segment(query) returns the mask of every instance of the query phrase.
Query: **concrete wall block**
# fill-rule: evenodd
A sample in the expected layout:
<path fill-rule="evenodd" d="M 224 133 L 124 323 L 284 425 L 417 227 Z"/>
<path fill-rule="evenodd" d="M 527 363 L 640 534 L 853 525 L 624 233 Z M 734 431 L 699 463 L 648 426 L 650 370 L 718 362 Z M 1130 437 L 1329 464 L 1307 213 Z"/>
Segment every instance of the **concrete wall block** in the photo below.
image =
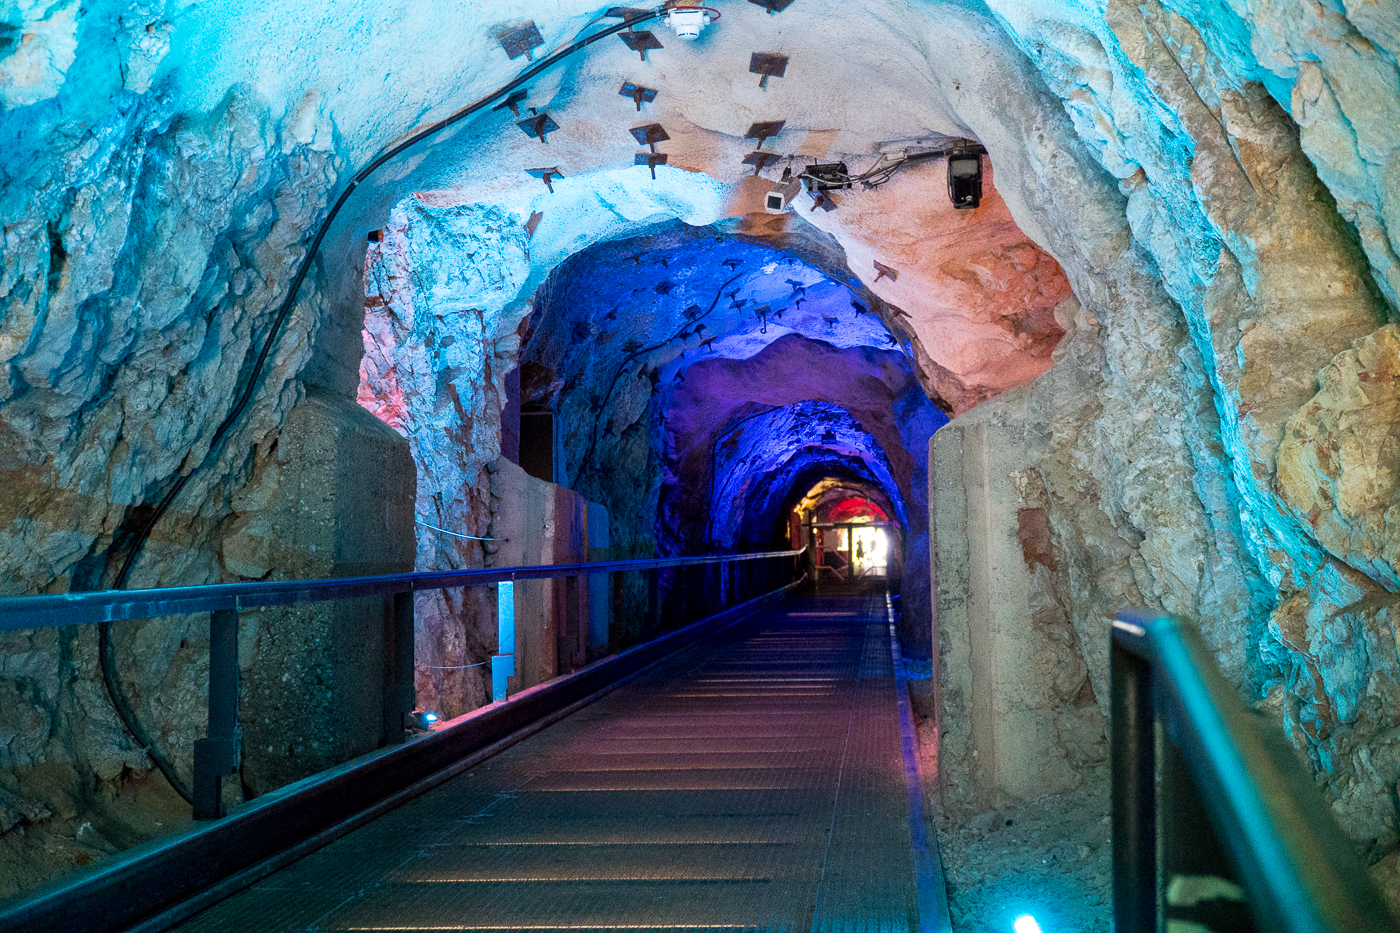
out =
<path fill-rule="evenodd" d="M 244 782 L 257 795 L 373 749 L 380 742 L 385 671 L 385 601 L 376 597 L 265 610 L 244 615 L 243 625 L 256 627 L 256 647 L 244 676 L 241 718 L 245 736 Z M 408 572 L 413 569 L 415 542 L 413 526 L 416 474 L 406 441 L 353 402 L 310 388 L 305 399 L 291 412 L 277 442 L 281 481 L 267 508 L 276 545 L 272 578 L 322 578 Z"/>
<path fill-rule="evenodd" d="M 497 461 L 495 488 L 500 501 L 492 520 L 499 545 L 489 564 L 495 567 L 545 565 L 603 559 L 608 545 L 608 515 L 603 506 L 589 502 L 574 491 L 533 477 L 517 465 L 503 458 Z M 597 657 L 593 652 L 607 653 L 607 622 L 602 623 L 603 640 L 599 648 L 591 647 L 595 611 L 606 611 L 611 586 L 604 575 L 602 600 L 593 594 L 599 589 L 589 578 L 521 581 L 516 584 L 516 675 L 509 679 L 509 691 L 515 692 L 543 682 Z M 595 530 L 601 543 L 594 548 L 589 530 Z"/>
<path fill-rule="evenodd" d="M 1027 500 L 1027 473 L 1034 473 L 1021 427 L 1009 419 L 959 418 L 935 434 L 930 446 L 932 484 L 934 587 L 940 646 L 938 692 L 941 777 L 951 805 L 982 809 L 1072 790 L 1083 782 L 1081 769 L 1094 755 L 1085 748 L 1102 735 L 1101 719 L 1082 722 L 1080 688 L 1087 676 L 1082 656 L 1055 592 L 1050 538 L 1026 539 L 1027 516 L 1040 503 Z"/>

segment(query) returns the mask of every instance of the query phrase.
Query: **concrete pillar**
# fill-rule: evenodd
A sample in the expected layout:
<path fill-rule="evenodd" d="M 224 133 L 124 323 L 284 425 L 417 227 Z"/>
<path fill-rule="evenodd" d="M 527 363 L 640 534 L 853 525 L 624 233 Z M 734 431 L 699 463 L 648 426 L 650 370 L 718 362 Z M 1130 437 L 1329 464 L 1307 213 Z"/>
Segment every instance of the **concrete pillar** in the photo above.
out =
<path fill-rule="evenodd" d="M 239 573 L 276 579 L 310 579 L 407 572 L 413 569 L 415 542 L 413 519 L 416 473 L 407 441 L 352 401 L 309 386 L 305 399 L 290 412 L 277 440 L 274 456 L 255 492 L 258 507 L 239 511 L 233 532 L 223 540 L 224 563 Z M 244 783 L 260 794 L 373 749 L 381 740 L 384 702 L 386 599 L 373 597 L 243 613 L 241 624 L 245 687 L 241 707 Z"/>
<path fill-rule="evenodd" d="M 1059 716 L 1063 702 L 1053 691 L 1056 666 L 1066 663 L 1065 646 L 1057 644 L 1032 607 L 1033 574 L 1018 536 L 1022 498 L 1015 479 L 1029 468 L 1022 429 L 993 420 L 964 416 L 937 431 L 930 443 L 933 579 L 938 624 L 940 769 L 950 796 L 975 806 L 989 806 L 1074 789 L 1080 780 L 1061 746 Z"/>

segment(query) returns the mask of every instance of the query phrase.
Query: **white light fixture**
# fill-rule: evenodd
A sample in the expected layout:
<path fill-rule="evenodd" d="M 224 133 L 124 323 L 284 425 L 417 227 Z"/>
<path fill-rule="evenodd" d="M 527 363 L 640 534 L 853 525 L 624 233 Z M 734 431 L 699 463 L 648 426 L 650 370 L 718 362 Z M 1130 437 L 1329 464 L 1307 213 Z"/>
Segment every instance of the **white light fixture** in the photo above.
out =
<path fill-rule="evenodd" d="M 1015 933 L 1042 933 L 1041 928 L 1034 917 L 1028 914 L 1025 914 L 1018 917 L 1014 920 L 1013 927 Z"/>
<path fill-rule="evenodd" d="M 667 23 L 675 32 L 678 38 L 689 41 L 696 40 L 704 27 L 720 18 L 720 13 L 712 8 L 688 5 L 679 5 L 668 8 Z"/>

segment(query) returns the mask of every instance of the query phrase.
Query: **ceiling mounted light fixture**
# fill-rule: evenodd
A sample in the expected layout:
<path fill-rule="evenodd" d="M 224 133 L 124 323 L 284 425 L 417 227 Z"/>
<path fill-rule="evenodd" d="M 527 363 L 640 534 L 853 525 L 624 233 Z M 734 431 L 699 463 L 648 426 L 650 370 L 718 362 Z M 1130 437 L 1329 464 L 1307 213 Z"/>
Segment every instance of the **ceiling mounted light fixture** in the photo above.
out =
<path fill-rule="evenodd" d="M 700 33 L 707 25 L 720 19 L 721 15 L 717 10 L 703 6 L 675 4 L 666 8 L 667 23 L 675 32 L 679 39 L 690 41 L 697 39 Z"/>

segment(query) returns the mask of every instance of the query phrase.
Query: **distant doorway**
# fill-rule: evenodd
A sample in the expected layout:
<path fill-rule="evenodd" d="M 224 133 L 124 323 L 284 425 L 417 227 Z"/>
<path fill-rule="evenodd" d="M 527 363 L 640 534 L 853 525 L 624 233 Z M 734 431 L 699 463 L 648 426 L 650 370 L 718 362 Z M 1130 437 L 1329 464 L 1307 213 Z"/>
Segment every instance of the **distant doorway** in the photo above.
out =
<path fill-rule="evenodd" d="M 848 481 L 825 479 L 818 483 L 793 509 L 790 517 L 792 541 L 808 544 L 811 577 L 817 586 L 847 586 L 855 584 L 895 582 L 901 577 L 903 529 L 893 517 L 881 491 Z"/>

